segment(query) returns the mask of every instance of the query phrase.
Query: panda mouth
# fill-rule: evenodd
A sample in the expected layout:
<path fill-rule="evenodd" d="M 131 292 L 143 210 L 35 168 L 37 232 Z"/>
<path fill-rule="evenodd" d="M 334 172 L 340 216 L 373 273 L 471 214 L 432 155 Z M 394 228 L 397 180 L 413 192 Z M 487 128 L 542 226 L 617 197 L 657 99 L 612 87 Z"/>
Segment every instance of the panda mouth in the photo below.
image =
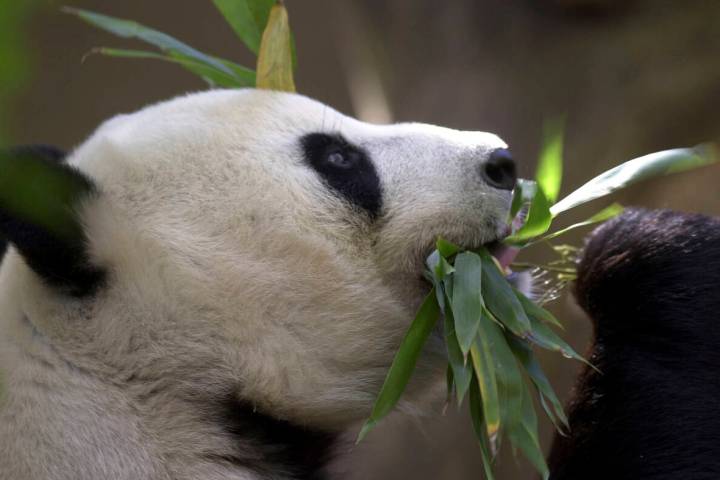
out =
<path fill-rule="evenodd" d="M 497 236 L 493 239 L 482 242 L 472 242 L 468 243 L 458 242 L 452 242 L 458 244 L 465 250 L 473 251 L 483 248 L 487 250 L 494 258 L 506 276 L 510 276 L 512 272 L 510 268 L 520 250 L 503 242 L 510 235 L 511 231 L 510 226 L 500 228 Z M 425 250 L 425 254 L 422 258 L 424 262 L 436 247 L 435 241 Z"/>
<path fill-rule="evenodd" d="M 463 248 L 471 251 L 481 248 L 485 248 L 495 259 L 502 268 L 504 272 L 509 273 L 509 268 L 516 257 L 520 250 L 514 247 L 504 244 L 501 238 L 485 243 L 478 245 L 468 245 Z M 428 251 L 424 258 L 428 256 L 435 246 L 433 245 Z"/>
<path fill-rule="evenodd" d="M 510 268 L 520 250 L 502 242 L 505 236 L 501 236 L 494 240 L 474 246 L 465 245 L 463 248 L 471 251 L 480 248 L 484 248 L 494 257 L 507 281 L 511 283 L 516 288 L 525 292 L 522 286 L 523 282 L 528 285 L 533 281 L 528 279 L 528 272 L 516 272 Z M 419 278 L 423 284 L 427 284 L 429 278 L 426 271 Z M 423 257 L 425 260 L 434 248 L 434 244 L 432 248 L 428 250 L 428 254 Z"/>
<path fill-rule="evenodd" d="M 505 244 L 500 240 L 496 240 L 494 241 L 483 245 L 498 262 L 504 271 L 508 270 L 511 263 L 513 262 L 520 250 L 514 247 Z"/>

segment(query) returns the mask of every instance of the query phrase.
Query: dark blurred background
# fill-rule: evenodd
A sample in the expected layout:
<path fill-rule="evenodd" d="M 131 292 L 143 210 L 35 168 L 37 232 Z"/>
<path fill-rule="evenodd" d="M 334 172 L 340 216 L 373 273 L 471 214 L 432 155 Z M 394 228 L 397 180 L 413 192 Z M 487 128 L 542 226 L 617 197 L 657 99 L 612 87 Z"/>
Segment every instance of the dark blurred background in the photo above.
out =
<path fill-rule="evenodd" d="M 720 1 L 708 0 L 286 0 L 297 41 L 299 64 L 296 79 L 299 91 L 367 121 L 422 121 L 457 128 L 497 132 L 509 143 L 520 164 L 521 176 L 532 177 L 544 120 L 564 113 L 567 120 L 565 193 L 591 177 L 624 160 L 661 149 L 720 140 Z M 172 65 L 143 60 L 128 60 L 84 55 L 97 46 L 136 47 L 140 44 L 110 36 L 58 11 L 62 3 L 46 0 L 0 0 L 0 140 L 4 143 L 50 143 L 69 149 L 81 142 L 104 118 L 206 86 L 198 79 Z M 447 415 L 412 421 L 392 419 L 349 457 L 353 479 L 481 479 L 480 458 L 466 417 L 450 408 Z M 66 4 L 135 20 L 173 35 L 202 50 L 252 66 L 253 60 L 208 0 L 66 0 Z M 720 214 L 720 166 L 640 184 L 615 197 L 624 204 Z M 582 352 L 591 338 L 589 323 L 567 294 L 549 306 L 567 324 L 566 338 Z M 568 399 L 579 366 L 559 356 L 544 355 L 544 363 L 559 394 Z M 515 462 L 506 450 L 498 465 L 499 479 L 530 479 L 536 477 L 524 461 Z M 608 201 L 571 214 L 562 223 L 569 223 L 604 206 Z M 549 446 L 552 430 L 544 423 L 542 430 L 545 448 Z M 527 258 L 540 261 L 548 253 L 540 247 Z M 579 245 L 582 232 L 566 239 Z"/>

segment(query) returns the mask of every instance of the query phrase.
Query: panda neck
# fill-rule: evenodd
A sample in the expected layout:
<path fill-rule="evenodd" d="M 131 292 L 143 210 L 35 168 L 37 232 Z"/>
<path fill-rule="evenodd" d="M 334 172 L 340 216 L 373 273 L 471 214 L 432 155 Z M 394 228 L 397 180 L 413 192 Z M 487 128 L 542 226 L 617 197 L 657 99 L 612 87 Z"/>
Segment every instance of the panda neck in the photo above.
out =
<path fill-rule="evenodd" d="M 249 404 L 240 400 L 232 398 L 225 400 L 220 406 L 222 413 L 220 420 L 224 429 L 236 442 L 239 455 L 225 458 L 222 460 L 236 463 L 238 466 L 257 472 L 260 478 L 275 477 L 284 471 L 288 478 L 301 480 L 325 480 L 329 478 L 326 469 L 329 462 L 333 459 L 338 441 L 338 434 L 324 431 L 311 429 L 278 419 L 260 412 Z"/>
<path fill-rule="evenodd" d="M 340 436 L 336 433 L 308 428 L 279 419 L 258 410 L 232 393 L 208 390 L 203 391 L 174 384 L 159 387 L 165 391 L 152 392 L 152 398 L 141 398 L 142 410 L 147 412 L 146 424 L 154 437 L 160 439 L 162 456 L 166 459 L 166 466 L 171 478 L 182 480 L 200 478 L 211 480 L 267 480 L 329 480 L 328 465 L 333 459 Z"/>
<path fill-rule="evenodd" d="M 19 396 L 38 389 L 24 389 L 23 384 L 38 385 L 54 393 L 51 400 L 49 396 L 33 397 L 35 404 L 43 402 L 43 424 L 59 424 L 58 435 L 54 437 L 52 428 L 43 434 L 43 442 L 54 443 L 61 452 L 73 437 L 77 443 L 90 442 L 96 450 L 110 452 L 119 462 L 90 465 L 94 460 L 84 456 L 89 449 L 72 452 L 82 460 L 67 463 L 67 476 L 79 478 L 75 470 L 81 464 L 91 471 L 113 471 L 113 478 L 128 478 L 127 465 L 133 464 L 133 478 L 188 480 L 198 478 L 209 480 L 328 480 L 327 466 L 334 457 L 340 434 L 307 428 L 264 414 L 223 389 L 197 388 L 190 382 L 169 380 L 165 375 L 145 375 L 92 370 L 72 355 L 64 355 L 42 334 L 25 315 L 16 322 L 29 340 L 21 352 L 27 359 L 15 373 L 23 382 L 10 392 Z M 0 424 L 0 445 L 18 436 L 31 436 L 30 427 L 19 422 Z M 10 410 L 10 415 L 20 415 L 27 401 L 10 401 L 20 413 Z M 87 412 L 99 410 L 114 414 L 98 418 L 87 416 Z M 170 370 L 159 368 L 165 374 Z"/>

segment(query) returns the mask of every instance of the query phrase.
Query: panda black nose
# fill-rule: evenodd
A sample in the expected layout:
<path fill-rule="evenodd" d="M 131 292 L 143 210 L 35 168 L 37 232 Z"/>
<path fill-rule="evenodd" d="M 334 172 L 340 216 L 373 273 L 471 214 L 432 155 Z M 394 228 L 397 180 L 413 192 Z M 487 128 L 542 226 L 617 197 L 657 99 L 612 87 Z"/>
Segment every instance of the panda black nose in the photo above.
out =
<path fill-rule="evenodd" d="M 487 161 L 483 163 L 481 172 L 484 179 L 493 187 L 504 190 L 512 190 L 516 184 L 517 178 L 515 164 L 508 149 L 500 148 L 491 152 Z"/>

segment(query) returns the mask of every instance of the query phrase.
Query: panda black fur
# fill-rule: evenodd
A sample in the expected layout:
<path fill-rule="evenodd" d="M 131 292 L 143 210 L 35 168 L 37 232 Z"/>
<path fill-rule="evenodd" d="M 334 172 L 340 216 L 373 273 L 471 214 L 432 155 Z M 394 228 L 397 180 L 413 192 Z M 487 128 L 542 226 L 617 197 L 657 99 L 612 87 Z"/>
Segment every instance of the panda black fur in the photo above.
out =
<path fill-rule="evenodd" d="M 423 263 L 438 235 L 471 247 L 495 241 L 504 234 L 514 170 L 509 162 L 492 164 L 493 153 L 507 147 L 496 135 L 415 124 L 376 126 L 360 122 L 304 97 L 275 91 L 210 91 L 177 99 L 109 120 L 60 164 L 43 160 L 59 156 L 36 151 L 52 175 L 75 174 L 93 184 L 83 199 L 67 206 L 84 235 L 41 250 L 28 248 L 28 228 L 47 241 L 52 236 L 0 203 L 0 234 L 11 242 L 0 269 L 0 365 L 3 389 L 0 405 L 0 480 L 256 480 L 321 479 L 338 436 L 368 415 L 398 345 L 428 287 L 422 278 Z M 431 385 L 444 382 L 443 339 L 433 336 L 399 408 L 410 413 L 421 411 Z M 102 272 L 93 288 L 72 272 Z M 41 263 L 49 251 L 61 253 Z"/>
<path fill-rule="evenodd" d="M 589 239 L 579 269 L 575 296 L 594 322 L 595 339 L 589 360 L 602 372 L 587 368 L 581 376 L 569 410 L 570 432 L 567 437 L 557 436 L 550 456 L 551 480 L 605 480 L 609 479 L 646 480 L 708 480 L 720 478 L 720 414 L 717 407 L 720 396 L 720 328 L 720 220 L 701 215 L 661 211 L 632 210 L 598 228 Z"/>

